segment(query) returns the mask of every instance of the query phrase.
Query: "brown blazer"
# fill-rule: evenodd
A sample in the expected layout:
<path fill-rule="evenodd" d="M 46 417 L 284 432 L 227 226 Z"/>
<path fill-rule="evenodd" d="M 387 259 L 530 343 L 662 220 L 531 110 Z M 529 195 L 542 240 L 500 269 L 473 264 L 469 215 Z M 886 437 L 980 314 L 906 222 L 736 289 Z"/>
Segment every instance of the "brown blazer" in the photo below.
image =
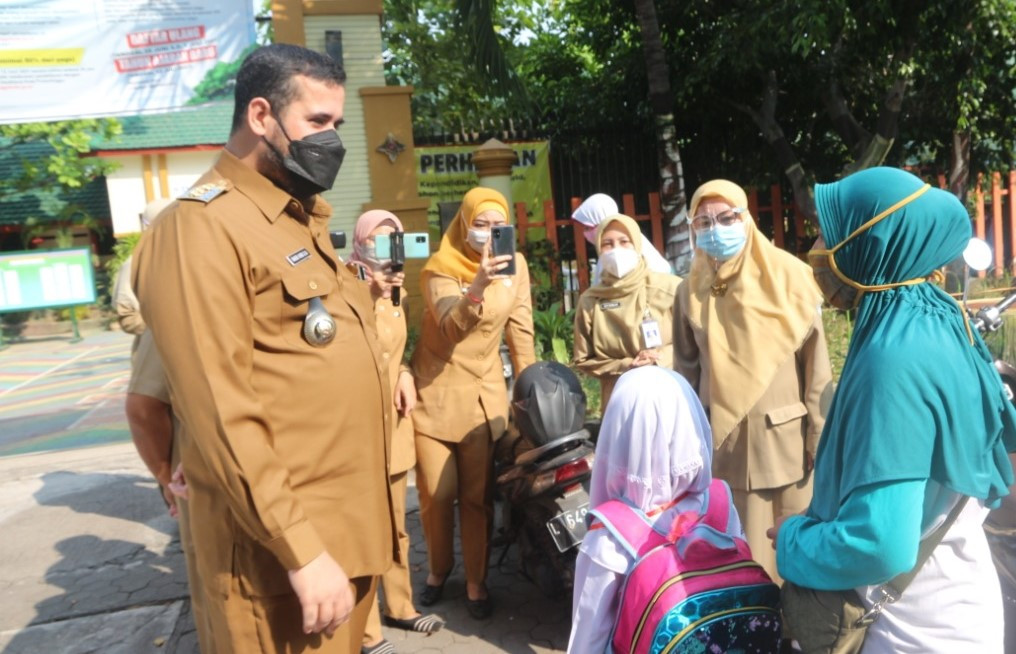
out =
<path fill-rule="evenodd" d="M 438 440 L 458 443 L 474 428 L 488 421 L 493 439 L 498 440 L 507 429 L 508 409 L 507 394 L 499 350 L 503 333 L 510 349 L 515 376 L 535 361 L 534 335 L 528 266 L 522 254 L 516 254 L 517 273 L 509 279 L 493 281 L 484 292 L 483 304 L 476 304 L 464 295 L 469 282 L 438 274 L 429 275 L 424 289 L 425 303 L 421 335 L 414 352 L 412 363 L 420 402 L 413 415 L 416 431 Z"/>
<path fill-rule="evenodd" d="M 180 447 L 191 496 L 191 517 L 200 575 L 211 595 L 226 606 L 236 598 L 235 589 L 254 597 L 292 594 L 286 570 L 300 568 L 327 549 L 350 578 L 378 575 L 391 564 L 394 548 L 394 524 L 388 478 L 391 397 L 386 366 L 381 361 L 371 299 L 366 288 L 338 263 L 328 237 L 329 206 L 317 197 L 307 214 L 298 202 L 225 150 L 213 168 L 142 237 L 135 256 L 134 286 L 166 371 L 181 428 Z M 319 348 L 305 340 L 302 329 L 310 298 L 317 296 L 336 323 L 336 338 Z"/>
<path fill-rule="evenodd" d="M 770 385 L 739 425 L 714 451 L 713 475 L 728 482 L 733 489 L 746 490 L 777 488 L 798 482 L 806 477 L 805 452 L 814 458 L 833 390 L 831 370 L 821 317 L 817 309 L 814 323 L 799 349 L 779 367 Z M 693 327 L 687 319 L 687 287 L 678 294 L 678 317 L 674 326 L 675 370 L 685 377 L 702 398 L 707 411 L 708 365 L 705 333 Z M 765 334 L 759 334 L 758 347 L 765 347 Z M 737 379 L 728 382 L 736 385 Z"/>
<path fill-rule="evenodd" d="M 406 297 L 404 291 L 399 307 L 394 306 L 390 299 L 379 298 L 375 302 L 374 308 L 378 334 L 378 342 L 382 360 L 387 366 L 392 393 L 399 376 L 404 371 L 411 372 L 410 367 L 402 362 L 407 339 Z M 411 469 L 416 464 L 416 456 L 412 413 L 403 418 L 395 408 L 393 399 L 391 407 L 393 424 L 389 470 L 391 476 Z"/>

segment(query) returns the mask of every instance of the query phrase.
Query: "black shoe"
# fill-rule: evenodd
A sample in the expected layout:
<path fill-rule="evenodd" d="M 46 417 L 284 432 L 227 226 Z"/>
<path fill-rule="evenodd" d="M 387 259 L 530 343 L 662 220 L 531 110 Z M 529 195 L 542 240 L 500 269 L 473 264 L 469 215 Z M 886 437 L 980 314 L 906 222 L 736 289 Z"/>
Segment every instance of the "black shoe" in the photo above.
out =
<path fill-rule="evenodd" d="M 419 597 L 419 604 L 426 607 L 438 603 L 443 597 L 444 587 L 447 580 L 447 575 L 440 585 L 434 586 L 425 583 L 425 586 Z"/>
<path fill-rule="evenodd" d="M 466 600 L 467 610 L 474 619 L 481 620 L 487 619 L 492 615 L 493 607 L 489 594 L 486 598 L 475 600 L 467 598 Z"/>

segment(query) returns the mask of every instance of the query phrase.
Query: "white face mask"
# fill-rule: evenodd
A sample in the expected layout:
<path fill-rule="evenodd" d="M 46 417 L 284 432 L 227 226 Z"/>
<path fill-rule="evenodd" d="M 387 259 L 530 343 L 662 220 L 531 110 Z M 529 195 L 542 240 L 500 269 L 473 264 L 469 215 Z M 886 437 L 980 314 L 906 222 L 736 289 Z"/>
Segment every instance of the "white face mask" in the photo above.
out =
<path fill-rule="evenodd" d="M 471 228 L 468 229 L 466 241 L 477 253 L 482 253 L 484 246 L 490 239 L 490 230 L 480 230 Z"/>
<path fill-rule="evenodd" d="M 618 278 L 623 278 L 637 267 L 641 255 L 632 248 L 622 247 L 615 247 L 608 251 L 600 254 L 600 261 L 604 272 L 610 273 Z"/>

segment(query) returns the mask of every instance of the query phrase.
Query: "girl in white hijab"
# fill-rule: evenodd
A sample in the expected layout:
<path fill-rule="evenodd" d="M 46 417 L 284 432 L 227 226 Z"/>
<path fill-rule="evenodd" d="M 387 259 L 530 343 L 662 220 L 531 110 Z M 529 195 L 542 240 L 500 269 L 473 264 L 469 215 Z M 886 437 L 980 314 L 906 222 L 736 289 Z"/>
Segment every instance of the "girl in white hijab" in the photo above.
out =
<path fill-rule="evenodd" d="M 609 500 L 618 499 L 643 511 L 659 533 L 668 534 L 683 512 L 704 512 L 704 495 L 712 480 L 711 470 L 712 444 L 709 422 L 695 393 L 684 379 L 675 372 L 654 366 L 630 370 L 620 377 L 605 411 L 598 439 L 591 481 L 590 506 L 594 508 Z M 634 561 L 621 544 L 605 529 L 594 523 L 581 544 L 577 560 L 574 588 L 572 624 L 568 652 L 591 654 L 606 651 L 620 602 L 620 592 L 626 572 Z M 726 533 L 733 536 L 744 537 L 736 510 L 731 503 Z"/>
<path fill-rule="evenodd" d="M 595 245 L 598 225 L 606 218 L 620 213 L 617 204 L 609 195 L 598 193 L 590 196 L 573 212 L 572 219 L 582 225 L 584 229 L 583 233 L 588 242 Z M 650 240 L 642 238 L 641 253 L 645 259 L 650 270 L 670 274 L 674 273 L 672 266 L 656 249 Z M 592 284 L 599 284 L 602 270 L 599 259 L 594 270 L 594 277 Z"/>

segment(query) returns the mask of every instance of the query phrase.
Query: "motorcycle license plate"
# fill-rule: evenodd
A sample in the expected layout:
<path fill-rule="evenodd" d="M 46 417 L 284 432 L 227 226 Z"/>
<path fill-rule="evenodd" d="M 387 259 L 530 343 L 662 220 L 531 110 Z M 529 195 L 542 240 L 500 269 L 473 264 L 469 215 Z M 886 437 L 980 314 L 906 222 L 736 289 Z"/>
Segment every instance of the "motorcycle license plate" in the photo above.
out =
<path fill-rule="evenodd" d="M 580 544 L 586 533 L 587 529 L 585 517 L 589 509 L 588 494 L 583 490 L 576 490 L 564 497 L 559 504 L 562 511 L 557 515 L 547 521 L 546 525 L 559 552 L 564 552 Z"/>

